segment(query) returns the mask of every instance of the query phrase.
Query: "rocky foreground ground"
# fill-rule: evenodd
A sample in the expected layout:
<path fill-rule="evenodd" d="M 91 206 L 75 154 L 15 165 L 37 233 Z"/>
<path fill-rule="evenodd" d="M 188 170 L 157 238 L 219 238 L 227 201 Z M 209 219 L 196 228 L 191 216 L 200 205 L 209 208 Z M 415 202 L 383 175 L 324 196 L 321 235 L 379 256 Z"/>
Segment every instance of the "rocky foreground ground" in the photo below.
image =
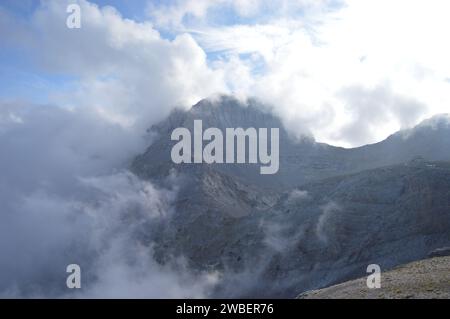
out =
<path fill-rule="evenodd" d="M 382 273 L 380 289 L 371 289 L 367 288 L 365 277 L 322 289 L 310 291 L 300 295 L 298 298 L 303 299 L 403 299 L 407 298 L 420 299 L 446 299 L 450 298 L 450 256 L 445 257 L 437 257 L 423 260 L 407 264 L 396 268 L 388 272 Z"/>

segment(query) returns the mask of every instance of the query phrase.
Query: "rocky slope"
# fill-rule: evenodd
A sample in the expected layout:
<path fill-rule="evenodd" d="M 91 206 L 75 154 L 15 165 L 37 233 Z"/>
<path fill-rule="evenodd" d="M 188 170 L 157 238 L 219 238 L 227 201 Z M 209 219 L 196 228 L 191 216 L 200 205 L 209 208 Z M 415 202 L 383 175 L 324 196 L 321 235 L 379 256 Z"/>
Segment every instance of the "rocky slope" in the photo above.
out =
<path fill-rule="evenodd" d="M 422 260 L 401 266 L 382 274 L 381 281 L 381 288 L 377 289 L 369 289 L 366 284 L 366 279 L 365 277 L 329 287 L 323 289 L 307 292 L 299 296 L 300 299 L 450 299 L 450 257 L 437 257 L 430 259 Z"/>

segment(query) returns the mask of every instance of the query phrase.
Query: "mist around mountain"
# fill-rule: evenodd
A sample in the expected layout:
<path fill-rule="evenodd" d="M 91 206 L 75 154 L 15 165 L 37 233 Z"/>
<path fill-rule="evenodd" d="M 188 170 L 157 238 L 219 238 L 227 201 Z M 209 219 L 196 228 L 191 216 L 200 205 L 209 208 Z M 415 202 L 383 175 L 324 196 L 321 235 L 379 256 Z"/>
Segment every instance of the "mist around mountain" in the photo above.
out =
<path fill-rule="evenodd" d="M 378 263 L 383 271 L 449 248 L 448 207 L 449 115 L 438 115 L 413 128 L 424 116 L 450 112 L 450 46 L 444 41 L 450 28 L 450 2 L 393 1 L 205 0 L 140 1 L 72 0 L 12 1 L 0 0 L 0 298 L 144 298 L 289 297 L 366 275 L 367 263 Z M 205 127 L 279 127 L 281 159 L 276 174 L 261 175 L 261 164 L 174 164 L 170 158 L 172 129 L 191 126 L 200 119 Z M 81 268 L 81 289 L 71 289 L 67 281 L 71 264 Z M 394 127 L 405 128 L 382 141 Z M 361 145 L 348 150 L 335 145 Z M 237 95 L 217 97 L 218 91 Z"/>
<path fill-rule="evenodd" d="M 384 271 L 401 264 L 421 259 L 450 245 L 450 133 L 448 115 L 437 116 L 411 129 L 394 134 L 382 142 L 353 149 L 346 149 L 316 142 L 312 136 L 299 137 L 284 129 L 281 120 L 274 116 L 270 108 L 253 99 L 244 103 L 228 95 L 217 99 L 203 100 L 189 110 L 176 110 L 165 120 L 148 129 L 146 150 L 131 136 L 117 127 L 98 127 L 96 121 L 75 117 L 67 111 L 46 107 L 35 109 L 21 108 L 20 118 L 6 122 L 0 143 L 7 156 L 1 158 L 5 170 L 1 184 L 2 222 L 0 226 L 0 298 L 168 298 L 255 297 L 293 298 L 304 292 L 365 276 L 367 265 L 375 263 Z M 260 164 L 174 164 L 169 155 L 172 147 L 171 132 L 176 127 L 192 128 L 195 119 L 202 119 L 204 127 L 278 127 L 280 134 L 280 167 L 275 175 L 260 175 Z M 68 290 L 66 267 L 75 262 L 82 269 L 82 289 Z M 142 150 L 140 155 L 127 156 Z"/>
<path fill-rule="evenodd" d="M 203 100 L 187 111 L 175 110 L 166 120 L 150 129 L 154 139 L 147 151 L 133 160 L 132 171 L 139 177 L 161 186 L 166 185 L 168 178 L 176 179 L 177 193 L 171 218 L 153 226 L 144 236 L 153 243 L 156 261 L 163 264 L 175 256 L 183 256 L 189 268 L 199 272 L 217 273 L 220 279 L 208 296 L 214 297 L 294 297 L 305 291 L 324 287 L 364 275 L 369 264 L 379 264 L 383 270 L 426 257 L 430 251 L 450 245 L 450 123 L 448 115 L 439 115 L 420 124 L 414 128 L 396 133 L 381 142 L 352 149 L 346 149 L 318 143 L 310 136 L 298 138 L 286 131 L 279 119 L 271 114 L 269 109 L 255 100 L 244 103 L 226 95 L 216 100 Z M 173 164 L 170 158 L 170 151 L 174 143 L 169 137 L 173 129 L 179 127 L 192 128 L 193 120 L 202 119 L 204 127 L 215 127 L 223 129 L 229 127 L 280 127 L 280 169 L 276 175 L 260 175 L 258 164 Z"/>

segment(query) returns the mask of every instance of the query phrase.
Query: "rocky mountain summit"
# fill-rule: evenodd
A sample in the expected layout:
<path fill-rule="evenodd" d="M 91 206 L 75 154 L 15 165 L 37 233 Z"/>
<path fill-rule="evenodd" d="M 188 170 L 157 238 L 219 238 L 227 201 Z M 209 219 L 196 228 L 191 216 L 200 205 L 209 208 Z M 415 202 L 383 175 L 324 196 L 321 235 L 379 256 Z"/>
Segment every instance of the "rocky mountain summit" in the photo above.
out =
<path fill-rule="evenodd" d="M 444 115 L 433 118 L 412 129 L 394 134 L 383 142 L 352 149 L 345 149 L 315 142 L 313 138 L 294 139 L 284 128 L 280 120 L 269 113 L 267 108 L 254 101 L 244 104 L 231 97 L 223 97 L 215 101 L 203 100 L 187 111 L 176 110 L 163 122 L 151 128 L 155 138 L 145 153 L 137 157 L 132 164 L 132 171 L 142 178 L 163 186 L 170 179 L 176 178 L 178 193 L 171 219 L 163 221 L 142 236 L 155 243 L 155 255 L 161 264 L 173 256 L 183 256 L 191 269 L 220 272 L 222 278 L 212 297 L 295 297 L 301 292 L 324 287 L 365 275 L 367 264 L 379 264 L 383 270 L 426 257 L 432 250 L 450 246 L 450 120 Z M 280 169 L 276 175 L 259 175 L 259 166 L 254 164 L 174 164 L 169 154 L 175 142 L 170 139 L 171 132 L 178 127 L 192 128 L 194 120 L 202 119 L 204 126 L 221 128 L 234 127 L 280 127 Z"/>

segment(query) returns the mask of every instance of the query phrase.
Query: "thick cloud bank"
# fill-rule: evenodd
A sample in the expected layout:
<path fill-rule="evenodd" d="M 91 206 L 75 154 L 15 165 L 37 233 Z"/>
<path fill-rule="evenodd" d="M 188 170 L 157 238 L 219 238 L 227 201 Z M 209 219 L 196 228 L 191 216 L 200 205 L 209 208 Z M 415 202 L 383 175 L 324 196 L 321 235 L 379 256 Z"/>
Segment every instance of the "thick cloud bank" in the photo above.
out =
<path fill-rule="evenodd" d="M 0 6 L 2 48 L 28 52 L 27 60 L 41 75 L 71 76 L 56 89 L 48 91 L 49 104 L 43 105 L 15 99 L 0 101 L 0 165 L 1 169 L 0 190 L 0 297 L 49 297 L 203 297 L 216 279 L 214 275 L 189 273 L 181 256 L 162 265 L 154 260 L 149 232 L 170 216 L 172 202 L 176 195 L 176 181 L 167 181 L 168 189 L 158 189 L 148 182 L 142 182 L 126 170 L 131 160 L 152 142 L 145 129 L 163 118 L 176 106 L 188 106 L 220 89 L 220 76 L 208 68 L 205 53 L 189 35 L 180 35 L 171 41 L 163 39 L 150 23 L 139 23 L 125 19 L 112 7 L 101 8 L 86 1 L 80 1 L 83 20 L 83 29 L 73 30 L 66 28 L 66 1 L 42 1 L 29 17 L 22 18 Z M 79 264 L 82 270 L 82 293 L 71 293 L 66 287 L 66 265 Z"/>
<path fill-rule="evenodd" d="M 170 217 L 172 202 L 176 195 L 176 187 L 165 189 L 156 189 L 151 183 L 142 181 L 127 171 L 128 158 L 140 149 L 139 139 L 117 125 L 107 123 L 80 113 L 49 106 L 2 105 L 0 118 L 2 125 L 0 138 L 2 177 L 0 184 L 1 209 L 0 238 L 0 296 L 7 297 L 153 297 L 203 297 L 215 282 L 214 274 L 192 274 L 186 268 L 182 259 L 178 258 L 162 265 L 154 261 L 152 253 L 152 241 L 148 239 L 152 229 Z M 81 265 L 83 293 L 72 293 L 65 287 L 66 266 L 73 263 Z M 167 185 L 176 185 L 175 180 L 170 180 Z"/>

